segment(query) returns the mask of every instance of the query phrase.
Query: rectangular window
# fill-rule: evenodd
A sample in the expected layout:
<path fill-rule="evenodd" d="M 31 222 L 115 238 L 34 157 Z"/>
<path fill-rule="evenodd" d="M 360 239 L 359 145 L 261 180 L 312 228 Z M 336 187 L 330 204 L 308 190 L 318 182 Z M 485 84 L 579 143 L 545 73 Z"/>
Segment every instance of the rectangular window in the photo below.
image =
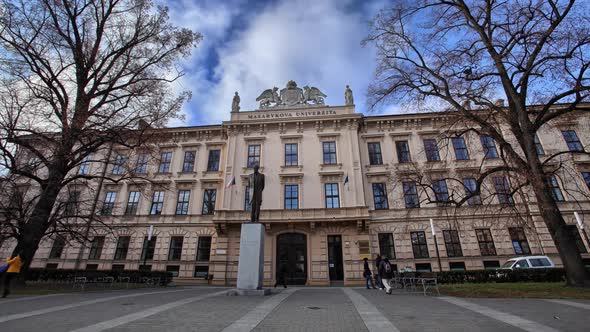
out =
<path fill-rule="evenodd" d="M 204 215 L 209 215 L 214 213 L 216 200 L 216 189 L 205 189 L 204 192 L 203 200 L 202 213 Z"/>
<path fill-rule="evenodd" d="M 566 228 L 569 233 L 574 237 L 576 245 L 580 253 L 583 254 L 587 253 L 587 250 L 585 244 L 584 244 L 579 232 L 578 229 L 577 225 L 566 225 Z"/>
<path fill-rule="evenodd" d="M 251 211 L 252 205 L 251 207 L 250 196 L 250 187 L 249 185 L 245 187 L 245 192 L 244 209 L 246 211 Z"/>
<path fill-rule="evenodd" d="M 450 271 L 465 271 L 466 269 L 465 263 L 463 262 L 449 262 L 449 265 Z"/>
<path fill-rule="evenodd" d="M 440 161 L 440 156 L 438 147 L 437 142 L 435 139 L 426 139 L 423 141 L 426 155 L 427 161 Z"/>
<path fill-rule="evenodd" d="M 180 236 L 173 236 L 172 238 L 171 236 L 168 258 L 169 261 L 176 261 L 181 259 L 182 250 L 184 237 Z"/>
<path fill-rule="evenodd" d="M 462 250 L 459 235 L 457 230 L 443 230 L 443 236 L 447 253 L 447 257 L 463 257 Z"/>
<path fill-rule="evenodd" d="M 176 214 L 179 215 L 188 215 L 190 196 L 190 190 L 179 190 L 178 192 L 178 196 L 176 210 Z"/>
<path fill-rule="evenodd" d="M 115 175 L 120 175 L 124 173 L 125 169 L 125 165 L 127 161 L 127 157 L 122 155 L 116 155 L 112 170 L 112 174 Z"/>
<path fill-rule="evenodd" d="M 111 269 L 113 271 L 124 271 L 125 267 L 125 264 L 112 264 Z"/>
<path fill-rule="evenodd" d="M 101 256 L 104 244 L 105 237 L 103 236 L 97 236 L 95 237 L 94 237 L 91 243 L 90 248 L 88 259 L 91 260 L 99 260 Z"/>
<path fill-rule="evenodd" d="M 61 258 L 61 256 L 65 247 L 65 240 L 61 237 L 57 237 L 53 243 L 53 245 L 49 255 L 49 259 L 57 259 Z"/>
<path fill-rule="evenodd" d="M 371 165 L 383 165 L 382 156 L 380 145 L 381 144 L 377 142 L 368 143 L 369 160 L 370 164 Z"/>
<path fill-rule="evenodd" d="M 580 152 L 584 151 L 583 147 L 575 131 L 573 130 L 564 130 L 563 129 L 562 134 L 567 144 L 569 151 L 576 152 Z"/>
<path fill-rule="evenodd" d="M 85 268 L 86 271 L 97 271 L 98 269 L 98 264 L 87 264 Z"/>
<path fill-rule="evenodd" d="M 166 266 L 166 272 L 169 272 L 172 276 L 173 277 L 178 277 L 179 275 L 180 266 L 176 265 L 170 265 Z"/>
<path fill-rule="evenodd" d="M 139 200 L 140 196 L 140 192 L 136 191 L 132 191 L 130 192 L 129 193 L 128 200 L 125 211 L 125 215 L 136 215 L 138 208 Z"/>
<path fill-rule="evenodd" d="M 164 192 L 162 191 L 155 191 L 153 194 L 151 207 L 150 210 L 150 214 L 153 215 L 157 215 L 161 214 L 163 208 L 164 200 Z"/>
<path fill-rule="evenodd" d="M 209 266 L 197 265 L 196 267 L 195 265 L 194 276 L 196 278 L 203 278 L 207 279 L 208 278 Z"/>
<path fill-rule="evenodd" d="M 498 153 L 495 144 L 494 140 L 490 136 L 486 135 L 481 135 L 480 137 L 480 141 L 482 145 L 484 152 L 485 156 L 483 157 L 486 159 L 494 159 L 498 158 Z"/>
<path fill-rule="evenodd" d="M 500 204 L 507 205 L 513 205 L 514 203 L 512 196 L 510 187 L 507 179 L 503 175 L 498 177 L 492 177 L 497 197 Z"/>
<path fill-rule="evenodd" d="M 490 229 L 476 229 L 476 234 L 480 249 L 481 255 L 484 256 L 496 256 L 496 251 Z"/>
<path fill-rule="evenodd" d="M 106 216 L 111 215 L 112 215 L 115 204 L 117 193 L 112 191 L 110 191 L 106 193 L 104 202 L 101 210 L 101 214 Z"/>
<path fill-rule="evenodd" d="M 419 208 L 420 206 L 419 198 L 417 190 L 416 183 L 414 182 L 403 182 L 403 188 L 406 208 Z"/>
<path fill-rule="evenodd" d="M 91 156 L 90 154 L 83 158 L 83 159 L 79 167 L 78 174 L 81 175 L 88 175 L 90 170 L 90 160 Z"/>
<path fill-rule="evenodd" d="M 285 166 L 297 166 L 298 164 L 298 144 L 294 143 L 289 143 L 291 144 L 285 144 Z"/>
<path fill-rule="evenodd" d="M 161 155 L 160 162 L 158 170 L 159 173 L 166 173 L 170 172 L 172 155 L 172 152 L 162 152 Z"/>
<path fill-rule="evenodd" d="M 481 205 L 482 203 L 481 197 L 479 194 L 475 195 L 477 187 L 477 183 L 475 179 L 476 178 L 464 178 L 463 181 L 466 193 L 466 196 L 469 197 L 467 200 L 468 205 Z"/>
<path fill-rule="evenodd" d="M 250 168 L 254 167 L 254 165 L 259 165 L 260 167 L 260 156 L 261 146 L 259 145 L 249 145 L 248 148 L 247 167 Z"/>
<path fill-rule="evenodd" d="M 447 187 L 446 180 L 442 179 L 444 180 L 440 180 L 434 181 L 432 183 L 436 201 L 438 206 L 443 206 L 447 204 L 448 204 L 449 198 L 448 188 Z"/>
<path fill-rule="evenodd" d="M 148 158 L 148 154 L 140 154 L 137 159 L 135 170 L 135 173 L 138 174 L 146 174 L 147 172 Z"/>
<path fill-rule="evenodd" d="M 415 267 L 416 272 L 432 272 L 432 268 L 430 263 L 417 263 L 416 262 Z"/>
<path fill-rule="evenodd" d="M 492 261 L 483 261 L 484 269 L 487 270 L 495 270 L 500 268 L 500 262 L 496 260 Z"/>
<path fill-rule="evenodd" d="M 530 255 L 531 251 L 523 229 L 522 227 L 512 227 L 508 229 L 509 233 L 512 243 L 516 255 Z"/>
<path fill-rule="evenodd" d="M 375 210 L 386 209 L 388 209 L 388 201 L 386 185 L 385 183 L 373 183 L 372 186 L 374 201 L 374 206 Z"/>
<path fill-rule="evenodd" d="M 198 241 L 197 251 L 197 255 L 196 260 L 199 262 L 206 262 L 210 260 L 210 256 L 211 246 L 212 237 L 210 236 L 199 236 Z"/>
<path fill-rule="evenodd" d="M 323 163 L 327 165 L 331 164 L 335 164 L 337 163 L 336 152 L 336 142 L 332 141 L 330 142 L 323 142 Z"/>
<path fill-rule="evenodd" d="M 215 149 L 217 150 L 210 150 L 209 153 L 208 160 L 207 171 L 211 172 L 212 171 L 219 171 L 220 155 L 220 150 Z"/>
<path fill-rule="evenodd" d="M 194 171 L 194 167 L 196 156 L 196 151 L 185 151 L 183 163 L 182 172 L 186 172 L 185 173 Z"/>
<path fill-rule="evenodd" d="M 536 152 L 538 156 L 546 155 L 543 147 L 539 139 L 537 134 L 535 134 L 534 137 L 534 143 Z"/>
<path fill-rule="evenodd" d="M 411 162 L 411 158 L 409 146 L 408 141 L 396 141 L 395 144 L 399 163 L 407 163 Z"/>
<path fill-rule="evenodd" d="M 64 209 L 64 216 L 73 216 L 77 215 L 78 211 L 78 205 L 79 201 L 80 193 L 79 191 L 70 191 L 68 194 L 68 198 L 65 204 Z"/>
<path fill-rule="evenodd" d="M 297 185 L 285 185 L 284 188 L 284 208 L 287 209 L 297 209 L 299 208 L 298 203 L 298 192 L 299 186 Z"/>
<path fill-rule="evenodd" d="M 382 257 L 386 257 L 390 259 L 395 259 L 396 257 L 393 235 L 392 233 L 378 233 L 378 236 L 380 253 Z"/>
<path fill-rule="evenodd" d="M 429 255 L 428 248 L 424 231 L 419 231 L 415 232 L 411 232 L 411 239 L 414 258 L 429 258 Z"/>
<path fill-rule="evenodd" d="M 453 139 L 452 137 L 452 142 L 456 157 L 456 160 L 469 160 L 469 155 L 468 150 L 466 146 L 465 141 L 463 137 L 454 137 Z"/>
<path fill-rule="evenodd" d="M 144 239 L 142 249 L 141 258 L 142 262 L 145 260 L 153 260 L 157 238 L 156 236 L 152 236 L 150 240 L 148 242 L 148 238 L 147 235 Z"/>
<path fill-rule="evenodd" d="M 326 183 L 325 186 L 325 194 L 326 208 L 339 208 L 339 191 L 338 184 L 336 183 Z"/>
<path fill-rule="evenodd" d="M 555 201 L 561 202 L 565 200 L 561 190 L 556 176 L 554 175 L 548 175 L 548 185 L 550 186 L 552 195 Z"/>
<path fill-rule="evenodd" d="M 590 172 L 582 172 L 582 175 L 585 182 L 589 189 L 590 189 Z"/>
<path fill-rule="evenodd" d="M 119 236 L 117 243 L 114 258 L 114 260 L 125 260 L 127 257 L 128 250 L 130 241 L 130 237 L 128 236 L 121 236 L 120 238 Z"/>

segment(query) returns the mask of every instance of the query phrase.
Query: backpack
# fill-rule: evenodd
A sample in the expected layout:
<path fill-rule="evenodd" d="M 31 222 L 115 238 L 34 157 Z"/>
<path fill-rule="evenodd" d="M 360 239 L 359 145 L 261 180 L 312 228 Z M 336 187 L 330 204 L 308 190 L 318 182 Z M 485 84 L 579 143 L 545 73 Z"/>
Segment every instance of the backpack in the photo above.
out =
<path fill-rule="evenodd" d="M 386 262 L 385 262 L 384 266 L 384 270 L 386 273 L 390 273 L 392 272 L 392 268 L 390 263 Z"/>

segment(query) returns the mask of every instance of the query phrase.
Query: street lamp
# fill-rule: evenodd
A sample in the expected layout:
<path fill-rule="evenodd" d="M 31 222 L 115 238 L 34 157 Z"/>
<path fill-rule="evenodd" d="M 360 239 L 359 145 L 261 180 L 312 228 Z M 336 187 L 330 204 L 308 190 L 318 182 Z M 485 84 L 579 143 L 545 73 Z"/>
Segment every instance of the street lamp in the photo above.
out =
<path fill-rule="evenodd" d="M 590 245 L 590 241 L 588 237 L 588 235 L 585 229 L 583 221 L 581 217 L 578 213 L 579 212 L 574 212 L 574 215 L 577 222 L 580 228 L 581 229 L 587 243 Z"/>
<path fill-rule="evenodd" d="M 442 266 L 440 256 L 437 239 L 436 234 L 434 227 L 433 220 L 434 219 L 430 218 L 430 223 L 432 235 L 434 239 L 435 246 L 437 257 L 439 271 L 442 272 Z"/>

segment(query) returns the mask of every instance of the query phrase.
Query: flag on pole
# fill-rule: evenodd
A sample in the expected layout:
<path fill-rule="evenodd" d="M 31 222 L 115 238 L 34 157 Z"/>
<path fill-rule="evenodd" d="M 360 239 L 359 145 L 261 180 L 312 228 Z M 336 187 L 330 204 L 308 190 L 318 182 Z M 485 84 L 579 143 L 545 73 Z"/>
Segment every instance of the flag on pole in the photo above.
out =
<path fill-rule="evenodd" d="M 344 180 L 344 185 L 343 183 L 344 187 L 349 181 L 349 179 L 348 175 L 347 175 Z"/>
<path fill-rule="evenodd" d="M 235 177 L 236 176 L 232 176 L 232 178 L 227 182 L 229 183 L 227 183 L 225 188 L 229 188 L 231 186 L 236 184 Z"/>

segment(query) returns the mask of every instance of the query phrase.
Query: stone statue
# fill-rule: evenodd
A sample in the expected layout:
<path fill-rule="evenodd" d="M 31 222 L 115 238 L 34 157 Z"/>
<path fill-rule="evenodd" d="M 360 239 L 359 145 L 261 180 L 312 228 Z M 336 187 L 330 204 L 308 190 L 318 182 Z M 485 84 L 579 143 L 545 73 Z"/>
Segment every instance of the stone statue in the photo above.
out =
<path fill-rule="evenodd" d="M 240 102 L 240 98 L 237 91 L 235 94 L 233 98 L 232 104 L 232 108 L 231 112 L 239 112 L 240 108 L 239 104 Z"/>
<path fill-rule="evenodd" d="M 303 87 L 304 91 L 303 93 L 304 97 L 304 103 L 308 102 L 312 102 L 315 104 L 320 105 L 324 105 L 324 98 L 328 96 L 321 92 L 318 88 L 314 87 L 305 86 Z"/>
<path fill-rule="evenodd" d="M 345 105 L 354 105 L 354 103 L 352 91 L 349 86 L 350 85 L 346 85 L 345 96 Z"/>
<path fill-rule="evenodd" d="M 256 101 L 260 101 L 260 109 L 272 107 L 271 106 L 271 102 L 275 104 L 272 106 L 276 106 L 280 104 L 281 104 L 281 100 L 277 92 L 279 88 L 275 87 L 274 88 L 265 90 L 261 94 L 256 100 Z"/>
<path fill-rule="evenodd" d="M 255 172 L 249 176 L 250 195 L 251 211 L 251 222 L 258 222 L 259 218 L 262 201 L 262 191 L 264 190 L 265 182 L 265 176 L 259 172 L 259 164 L 254 164 L 253 168 Z"/>

